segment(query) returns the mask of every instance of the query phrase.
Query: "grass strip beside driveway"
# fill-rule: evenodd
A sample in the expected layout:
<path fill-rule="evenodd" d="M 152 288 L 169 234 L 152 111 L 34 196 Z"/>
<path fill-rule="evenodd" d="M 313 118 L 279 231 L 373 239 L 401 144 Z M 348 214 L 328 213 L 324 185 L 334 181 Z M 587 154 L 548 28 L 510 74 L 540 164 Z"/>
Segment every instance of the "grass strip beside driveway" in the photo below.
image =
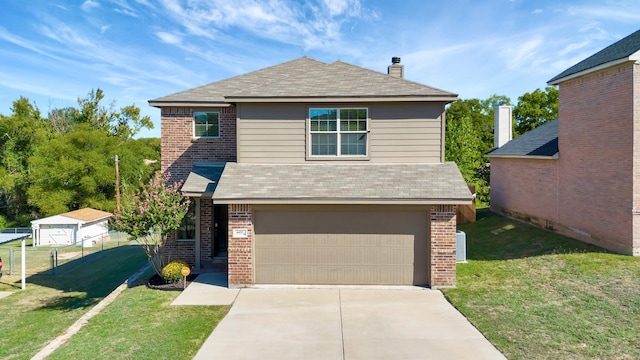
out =
<path fill-rule="evenodd" d="M 468 264 L 457 264 L 457 288 L 444 290 L 446 296 L 480 331 L 510 359 L 640 359 L 640 344 L 637 340 L 640 330 L 640 258 L 606 253 L 602 249 L 499 216 L 484 210 L 479 212 L 479 221 L 459 227 L 467 233 L 467 250 Z"/>
<path fill-rule="evenodd" d="M 65 345 L 52 354 L 48 359 L 120 359 L 124 358 L 139 359 L 192 359 L 215 327 L 229 311 L 230 306 L 170 306 L 171 302 L 180 294 L 176 291 L 163 291 L 150 289 L 145 286 L 135 286 L 124 291 L 117 300 L 110 304 L 99 314 L 92 318 L 88 324 Z"/>
<path fill-rule="evenodd" d="M 33 275 L 27 278 L 27 286 L 25 290 L 19 290 L 11 281 L 20 281 L 18 276 L 3 278 L 0 290 L 15 290 L 15 293 L 6 298 L 0 300 L 0 311 L 2 315 L 2 336 L 0 336 L 0 359 L 29 359 L 51 340 L 55 338 L 147 262 L 145 252 L 138 246 L 122 246 L 91 255 L 91 259 L 78 260 L 78 265 L 74 264 L 73 271 L 54 276 L 47 273 Z"/>

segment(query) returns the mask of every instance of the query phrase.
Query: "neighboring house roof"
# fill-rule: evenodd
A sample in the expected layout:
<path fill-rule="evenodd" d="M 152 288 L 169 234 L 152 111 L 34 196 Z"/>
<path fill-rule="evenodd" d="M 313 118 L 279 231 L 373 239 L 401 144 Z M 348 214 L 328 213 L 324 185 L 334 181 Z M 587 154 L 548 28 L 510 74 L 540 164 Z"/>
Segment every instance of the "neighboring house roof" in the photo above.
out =
<path fill-rule="evenodd" d="M 468 204 L 472 201 L 472 196 L 455 163 L 411 164 L 269 164 L 227 163 L 213 196 L 214 203 L 288 204 Z"/>
<path fill-rule="evenodd" d="M 640 60 L 640 29 L 632 34 L 607 47 L 564 71 L 547 82 L 554 86 L 561 82 L 580 75 L 583 73 L 596 70 L 628 61 L 636 61 Z"/>
<path fill-rule="evenodd" d="M 389 75 L 339 61 L 328 64 L 307 57 L 303 57 L 288 62 L 191 89 L 148 101 L 151 106 L 161 106 L 210 105 L 225 106 L 231 103 L 265 101 L 291 102 L 300 101 L 353 101 L 354 98 L 372 101 L 441 101 L 450 102 L 456 100 L 457 94 L 445 91 Z"/>
<path fill-rule="evenodd" d="M 558 118 L 544 124 L 508 142 L 504 145 L 487 153 L 486 157 L 512 157 L 543 158 L 557 158 L 558 150 Z"/>
<path fill-rule="evenodd" d="M 89 221 L 93 221 L 111 217 L 112 215 L 111 213 L 90 208 L 85 208 L 77 210 L 61 214 L 60 215 L 87 222 Z"/>
<path fill-rule="evenodd" d="M 81 225 L 88 222 L 106 219 L 112 216 L 111 213 L 89 208 L 85 208 L 77 210 L 44 218 L 31 221 L 32 224 L 79 224 Z"/>

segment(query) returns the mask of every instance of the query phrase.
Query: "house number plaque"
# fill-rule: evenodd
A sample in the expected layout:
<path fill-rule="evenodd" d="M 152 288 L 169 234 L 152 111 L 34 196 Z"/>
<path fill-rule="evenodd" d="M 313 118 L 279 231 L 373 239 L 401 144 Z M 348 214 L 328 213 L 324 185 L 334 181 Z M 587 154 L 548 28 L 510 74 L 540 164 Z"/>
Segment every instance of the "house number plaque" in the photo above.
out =
<path fill-rule="evenodd" d="M 244 238 L 248 237 L 248 229 L 233 229 L 232 237 L 235 238 Z"/>

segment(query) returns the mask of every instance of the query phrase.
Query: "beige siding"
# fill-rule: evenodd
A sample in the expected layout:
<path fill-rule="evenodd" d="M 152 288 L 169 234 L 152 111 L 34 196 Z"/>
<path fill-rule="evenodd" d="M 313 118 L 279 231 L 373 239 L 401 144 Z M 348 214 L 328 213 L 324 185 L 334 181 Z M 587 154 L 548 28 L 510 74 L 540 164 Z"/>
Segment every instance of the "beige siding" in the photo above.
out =
<path fill-rule="evenodd" d="M 400 104 L 376 104 L 370 108 L 370 153 L 371 161 L 380 162 L 441 162 L 442 136 L 441 119 L 443 106 L 439 104 L 424 104 L 402 103 Z"/>
<path fill-rule="evenodd" d="M 428 221 L 427 211 L 385 211 L 380 206 L 371 211 L 359 211 L 349 207 L 325 209 L 300 206 L 283 209 L 279 207 L 256 209 L 255 214 L 255 283 L 260 284 L 386 284 L 402 285 L 427 284 L 427 239 Z"/>
<path fill-rule="evenodd" d="M 238 109 L 238 162 L 255 163 L 301 163 L 305 161 L 305 140 L 306 128 L 305 123 L 307 108 L 306 104 L 242 104 Z"/>
<path fill-rule="evenodd" d="M 339 105 L 331 104 L 311 105 L 315 107 L 332 106 L 346 107 L 353 106 L 369 108 L 369 160 L 373 162 L 440 162 L 442 153 L 442 104 L 406 103 L 395 104 L 391 103 L 377 104 Z M 310 105 L 294 103 L 290 104 L 243 104 L 238 107 L 238 162 L 257 163 L 302 163 L 307 161 L 307 136 L 306 119 Z"/>

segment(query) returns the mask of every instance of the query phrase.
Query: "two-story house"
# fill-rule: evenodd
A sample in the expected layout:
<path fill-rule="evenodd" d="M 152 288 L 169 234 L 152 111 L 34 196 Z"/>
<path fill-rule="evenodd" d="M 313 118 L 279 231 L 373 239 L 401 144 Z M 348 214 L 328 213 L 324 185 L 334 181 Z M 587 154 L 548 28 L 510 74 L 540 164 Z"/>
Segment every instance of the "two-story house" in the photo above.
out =
<path fill-rule="evenodd" d="M 472 197 L 455 164 L 444 162 L 445 105 L 457 99 L 455 94 L 405 80 L 399 58 L 394 58 L 387 75 L 338 61 L 328 64 L 304 57 L 295 60 L 149 101 L 150 105 L 161 108 L 162 170 L 171 173 L 173 180 L 185 180 L 182 191 L 194 200 L 192 210 L 166 252 L 174 259 L 181 259 L 200 267 L 218 258 L 227 258 L 229 287 L 242 287 L 257 284 L 369 284 L 428 285 L 434 287 L 455 287 L 456 243 L 456 205 L 470 204 Z"/>
<path fill-rule="evenodd" d="M 572 66 L 550 80 L 548 84 L 559 86 L 559 112 L 558 119 L 545 124 L 488 153 L 491 160 L 491 210 L 528 221 L 540 226 L 623 254 L 640 256 L 640 30 L 630 35 Z"/>

